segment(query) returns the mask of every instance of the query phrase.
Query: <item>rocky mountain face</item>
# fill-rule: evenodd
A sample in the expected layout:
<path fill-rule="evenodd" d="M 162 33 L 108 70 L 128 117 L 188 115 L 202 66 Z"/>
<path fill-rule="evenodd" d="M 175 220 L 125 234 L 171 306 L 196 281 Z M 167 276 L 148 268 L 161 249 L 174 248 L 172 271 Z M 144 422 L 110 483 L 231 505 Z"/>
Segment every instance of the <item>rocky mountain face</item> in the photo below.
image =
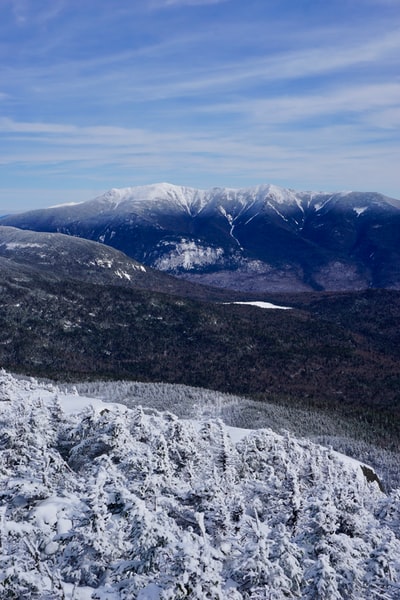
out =
<path fill-rule="evenodd" d="M 271 291 L 354 290 L 370 287 L 400 289 L 400 202 L 376 193 L 347 192 L 333 193 L 298 192 L 269 185 L 240 189 L 215 188 L 205 191 L 165 184 L 112 190 L 93 200 L 78 204 L 33 211 L 3 218 L 0 223 L 25 229 L 58 232 L 98 241 L 122 251 L 145 265 L 194 281 L 221 287 L 254 292 Z"/>

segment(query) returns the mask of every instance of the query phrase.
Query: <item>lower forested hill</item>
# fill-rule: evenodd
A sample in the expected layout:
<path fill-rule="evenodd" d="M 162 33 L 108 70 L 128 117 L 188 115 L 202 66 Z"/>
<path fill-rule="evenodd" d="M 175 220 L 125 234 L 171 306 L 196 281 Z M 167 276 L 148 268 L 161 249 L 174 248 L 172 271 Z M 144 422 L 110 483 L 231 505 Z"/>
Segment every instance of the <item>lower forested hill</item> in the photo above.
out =
<path fill-rule="evenodd" d="M 398 291 L 394 291 L 379 289 L 370 289 L 362 291 L 352 292 L 320 293 L 285 295 L 278 295 L 275 301 L 288 303 L 292 306 L 310 312 L 317 317 L 332 322 L 349 330 L 354 334 L 358 334 L 368 341 L 369 347 L 389 355 L 400 357 L 400 295 Z"/>
<path fill-rule="evenodd" d="M 301 295 L 281 298 L 292 305 L 294 310 L 264 310 L 253 306 L 202 302 L 153 292 L 52 278 L 32 271 L 8 271 L 4 269 L 0 289 L 0 365 L 11 370 L 48 377 L 131 379 L 180 383 L 282 401 L 301 402 L 311 406 L 324 406 L 332 410 L 345 406 L 351 411 L 368 413 L 393 427 L 394 417 L 398 419 L 400 406 L 399 395 L 400 384 L 397 317 L 400 311 L 400 292 L 373 291 L 341 295 Z"/>

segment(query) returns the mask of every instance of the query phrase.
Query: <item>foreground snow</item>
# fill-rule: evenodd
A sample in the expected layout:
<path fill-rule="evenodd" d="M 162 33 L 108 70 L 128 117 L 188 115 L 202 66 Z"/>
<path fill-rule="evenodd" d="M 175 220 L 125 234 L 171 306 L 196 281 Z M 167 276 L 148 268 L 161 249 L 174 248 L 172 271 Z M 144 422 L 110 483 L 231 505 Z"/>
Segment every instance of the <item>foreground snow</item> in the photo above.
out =
<path fill-rule="evenodd" d="M 5 372 L 0 374 L 0 474 L 1 478 L 0 539 L 0 598 L 100 600 L 128 599 L 151 600 L 199 599 L 232 600 L 269 598 L 344 599 L 400 598 L 400 494 L 384 495 L 375 483 L 367 483 L 357 461 L 348 461 L 323 447 L 266 430 L 252 431 L 230 429 L 218 420 L 195 422 L 180 420 L 172 414 L 108 404 L 74 394 L 64 394 L 52 386 L 39 385 L 36 381 L 18 381 Z"/>

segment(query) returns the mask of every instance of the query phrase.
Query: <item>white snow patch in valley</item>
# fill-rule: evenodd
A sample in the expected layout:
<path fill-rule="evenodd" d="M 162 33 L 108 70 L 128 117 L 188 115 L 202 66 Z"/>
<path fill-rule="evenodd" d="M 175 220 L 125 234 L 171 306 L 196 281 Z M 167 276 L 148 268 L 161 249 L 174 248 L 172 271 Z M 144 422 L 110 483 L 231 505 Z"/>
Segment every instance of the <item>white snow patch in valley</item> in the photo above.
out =
<path fill-rule="evenodd" d="M 260 301 L 239 301 L 235 302 L 231 302 L 226 304 L 232 304 L 249 305 L 258 307 L 264 309 L 273 309 L 288 310 L 292 310 L 292 307 L 282 306 L 276 305 L 272 303 L 268 302 Z"/>

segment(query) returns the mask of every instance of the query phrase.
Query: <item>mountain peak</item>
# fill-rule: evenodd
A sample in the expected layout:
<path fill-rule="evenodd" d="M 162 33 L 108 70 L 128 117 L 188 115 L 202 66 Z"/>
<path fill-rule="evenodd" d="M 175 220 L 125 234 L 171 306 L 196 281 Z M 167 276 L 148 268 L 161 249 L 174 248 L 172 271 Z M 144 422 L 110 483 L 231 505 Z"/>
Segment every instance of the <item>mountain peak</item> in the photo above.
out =
<path fill-rule="evenodd" d="M 125 210 L 145 208 L 153 208 L 158 205 L 165 206 L 167 202 L 170 206 L 179 207 L 190 214 L 198 212 L 204 206 L 205 192 L 202 190 L 163 182 L 141 186 L 121 188 L 112 188 L 104 194 L 88 202 L 88 204 L 99 203 L 107 205 L 114 210 L 119 209 Z"/>

